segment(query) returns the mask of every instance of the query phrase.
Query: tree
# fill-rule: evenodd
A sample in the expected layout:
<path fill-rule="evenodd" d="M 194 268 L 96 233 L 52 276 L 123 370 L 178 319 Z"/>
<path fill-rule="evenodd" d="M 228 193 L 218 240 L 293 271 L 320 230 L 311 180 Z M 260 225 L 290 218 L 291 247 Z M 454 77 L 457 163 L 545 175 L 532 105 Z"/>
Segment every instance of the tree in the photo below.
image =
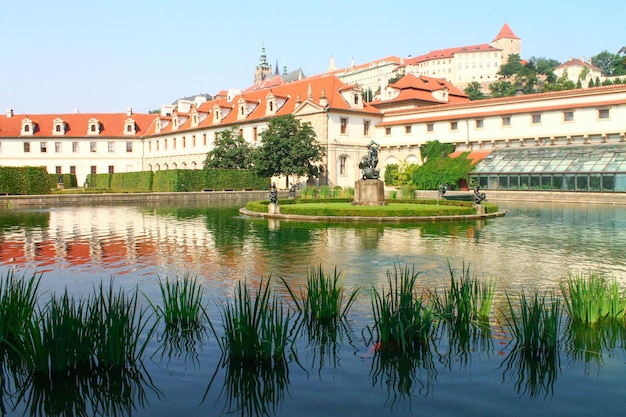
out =
<path fill-rule="evenodd" d="M 501 65 L 497 74 L 507 79 L 515 75 L 520 73 L 523 67 L 519 54 L 510 54 L 505 64 Z"/>
<path fill-rule="evenodd" d="M 490 84 L 489 89 L 492 97 L 504 97 L 511 96 L 515 95 L 516 91 L 516 87 L 509 81 L 497 81 Z"/>
<path fill-rule="evenodd" d="M 592 63 L 600 69 L 603 76 L 611 76 L 622 75 L 626 74 L 626 69 L 624 59 L 624 57 L 618 53 L 619 54 L 613 54 L 605 50 L 601 52 L 595 56 L 591 57 Z"/>
<path fill-rule="evenodd" d="M 277 176 L 282 175 L 286 176 L 286 187 L 289 187 L 289 175 L 317 177 L 324 171 L 318 164 L 324 156 L 324 147 L 317 142 L 315 130 L 309 122 L 302 123 L 292 115 L 287 115 L 272 118 L 268 124 L 268 129 L 261 133 L 261 147 L 257 148 L 253 154 L 253 168 L 260 176 Z"/>
<path fill-rule="evenodd" d="M 252 148 L 239 133 L 235 127 L 228 130 L 224 130 L 219 132 L 216 140 L 214 149 L 208 153 L 205 163 L 205 168 L 238 169 L 249 169 L 251 165 L 251 158 Z"/>
<path fill-rule="evenodd" d="M 474 101 L 475 100 L 480 100 L 485 98 L 485 94 L 483 93 L 482 88 L 480 83 L 476 81 L 471 81 L 464 90 L 465 94 L 467 94 L 470 100 Z"/>

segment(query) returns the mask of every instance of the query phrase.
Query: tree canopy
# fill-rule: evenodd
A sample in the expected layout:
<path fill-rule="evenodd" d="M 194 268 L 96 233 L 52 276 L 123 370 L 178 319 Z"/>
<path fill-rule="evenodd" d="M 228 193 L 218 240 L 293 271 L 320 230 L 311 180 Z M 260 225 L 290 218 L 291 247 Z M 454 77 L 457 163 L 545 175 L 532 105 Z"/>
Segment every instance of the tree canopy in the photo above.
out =
<path fill-rule="evenodd" d="M 205 163 L 205 168 L 232 169 L 249 169 L 252 161 L 251 156 L 252 148 L 244 139 L 236 128 L 230 128 L 232 129 L 220 131 L 216 139 L 215 146 L 207 155 Z"/>
<path fill-rule="evenodd" d="M 310 122 L 302 123 L 292 115 L 286 115 L 273 118 L 269 121 L 267 130 L 263 131 L 261 135 L 261 145 L 253 154 L 253 168 L 260 176 L 277 176 L 281 175 L 310 176 L 315 177 L 320 175 L 324 169 L 318 163 L 322 161 L 324 154 L 324 147 L 317 142 L 316 134 Z M 287 188 L 289 183 L 287 177 Z"/>

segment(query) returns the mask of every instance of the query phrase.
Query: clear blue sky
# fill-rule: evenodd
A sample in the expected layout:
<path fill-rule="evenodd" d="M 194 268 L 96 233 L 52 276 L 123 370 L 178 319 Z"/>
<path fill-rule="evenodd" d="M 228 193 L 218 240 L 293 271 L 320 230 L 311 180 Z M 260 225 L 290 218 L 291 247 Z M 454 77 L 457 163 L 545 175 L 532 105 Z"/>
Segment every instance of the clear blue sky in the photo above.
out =
<path fill-rule="evenodd" d="M 432 50 L 492 42 L 505 21 L 522 41 L 522 58 L 543 57 L 564 61 L 571 57 L 590 57 L 606 50 L 615 54 L 626 42 L 626 0 L 599 0 L 589 3 L 526 0 L 522 1 L 422 1 L 416 0 L 370 1 L 315 0 L 225 1 L 197 0 L 178 1 L 114 0 L 91 1 L 87 0 L 0 0 L 0 113 L 11 107 L 17 113 L 66 113 L 78 109 L 82 112 L 121 112 L 131 106 L 135 112 L 147 112 L 182 97 L 202 93 L 214 94 L 223 89 L 250 87 L 263 43 L 272 66 L 278 61 L 281 72 L 285 60 L 290 71 L 301 67 L 307 76 L 325 72 L 333 54 L 338 67 L 348 67 L 352 59 L 359 64 L 392 55 L 403 57 L 421 55 Z"/>

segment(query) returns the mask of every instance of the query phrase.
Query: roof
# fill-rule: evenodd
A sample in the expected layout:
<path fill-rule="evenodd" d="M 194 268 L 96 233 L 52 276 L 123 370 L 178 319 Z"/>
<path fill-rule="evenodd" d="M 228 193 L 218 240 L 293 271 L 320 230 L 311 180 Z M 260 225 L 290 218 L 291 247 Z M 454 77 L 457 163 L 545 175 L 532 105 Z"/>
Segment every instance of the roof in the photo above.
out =
<path fill-rule="evenodd" d="M 30 136 L 35 137 L 49 137 L 54 136 L 54 121 L 60 119 L 65 123 L 65 133 L 59 137 L 88 137 L 88 133 L 90 120 L 95 119 L 100 125 L 100 133 L 95 137 L 136 136 L 144 136 L 157 116 L 153 114 L 123 113 L 72 113 L 68 114 L 24 114 L 0 115 L 0 137 L 19 137 L 22 130 L 22 121 L 27 118 L 38 126 Z M 132 135 L 125 132 L 125 123 L 130 117 L 135 123 L 135 133 Z"/>
<path fill-rule="evenodd" d="M 492 153 L 493 150 L 474 150 L 470 151 L 455 151 L 448 155 L 452 158 L 460 157 L 463 154 L 467 154 L 467 158 L 470 159 L 473 164 L 475 164 L 481 161 L 485 158 Z"/>
<path fill-rule="evenodd" d="M 494 38 L 493 42 L 497 41 L 501 39 L 519 39 L 517 40 L 521 39 L 515 35 L 507 23 L 505 22 L 503 26 L 497 36 Z"/>
<path fill-rule="evenodd" d="M 460 53 L 472 53 L 481 52 L 500 51 L 501 49 L 493 47 L 492 45 L 486 44 L 479 44 L 477 45 L 463 46 L 431 51 L 429 53 L 408 59 L 406 62 L 407 65 L 414 65 L 431 60 L 453 58 L 454 55 Z"/>
<path fill-rule="evenodd" d="M 601 72 L 600 68 L 590 63 L 584 61 L 584 59 L 574 59 L 570 58 L 569 60 L 557 66 L 555 69 L 558 69 L 572 67 L 587 67 L 594 71 Z"/>
<path fill-rule="evenodd" d="M 374 106 L 381 105 L 385 103 L 395 103 L 399 101 L 420 101 L 429 104 L 458 103 L 464 103 L 470 100 L 465 93 L 445 79 L 425 76 L 416 76 L 412 74 L 407 74 L 395 83 L 388 86 L 388 88 L 392 88 L 400 90 L 397 96 L 391 99 L 381 99 L 373 101 L 370 104 Z M 447 90 L 447 100 L 443 101 L 438 99 L 433 96 L 433 91 Z"/>

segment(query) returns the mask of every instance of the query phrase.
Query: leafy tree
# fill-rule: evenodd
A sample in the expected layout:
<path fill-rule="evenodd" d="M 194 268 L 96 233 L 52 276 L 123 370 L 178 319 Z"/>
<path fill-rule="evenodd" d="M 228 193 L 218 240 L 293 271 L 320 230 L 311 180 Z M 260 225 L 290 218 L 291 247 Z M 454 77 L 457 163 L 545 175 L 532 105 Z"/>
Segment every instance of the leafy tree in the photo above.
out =
<path fill-rule="evenodd" d="M 215 143 L 215 147 L 208 153 L 205 163 L 205 168 L 222 169 L 248 169 L 251 165 L 251 154 L 252 148 L 239 133 L 235 127 L 231 129 L 219 132 Z"/>
<path fill-rule="evenodd" d="M 253 169 L 261 176 L 277 176 L 282 175 L 286 176 L 286 186 L 289 187 L 289 175 L 317 177 L 322 173 L 323 169 L 318 163 L 322 161 L 324 154 L 324 147 L 317 142 L 315 130 L 309 122 L 302 123 L 291 114 L 272 118 L 268 124 L 268 129 L 261 134 L 261 147 L 257 148 L 253 154 Z"/>
<path fill-rule="evenodd" d="M 490 84 L 489 89 L 492 97 L 506 97 L 515 95 L 516 91 L 515 85 L 509 81 L 497 81 Z"/>
<path fill-rule="evenodd" d="M 399 169 L 399 168 L 398 164 L 389 164 L 385 167 L 384 182 L 385 184 L 389 186 L 398 185 Z"/>
<path fill-rule="evenodd" d="M 502 77 L 507 79 L 521 72 L 523 67 L 519 54 L 510 54 L 505 64 L 501 65 L 498 74 Z"/>
<path fill-rule="evenodd" d="M 602 75 L 607 76 L 611 76 L 622 75 L 626 74 L 626 68 L 625 57 L 619 54 L 613 54 L 605 50 L 594 56 L 591 59 L 594 65 L 600 68 Z M 600 85 L 597 82 L 596 85 Z"/>
<path fill-rule="evenodd" d="M 440 159 L 445 157 L 451 153 L 454 152 L 455 148 L 454 144 L 448 143 L 442 143 L 437 140 L 426 142 L 423 147 L 421 152 L 422 154 L 422 158 L 425 162 L 429 160 Z"/>
<path fill-rule="evenodd" d="M 474 82 L 470 82 L 464 90 L 465 94 L 467 94 L 470 100 L 474 101 L 475 100 L 480 100 L 485 98 L 485 94 L 483 93 L 482 88 L 480 83 L 476 81 L 472 81 Z"/>

